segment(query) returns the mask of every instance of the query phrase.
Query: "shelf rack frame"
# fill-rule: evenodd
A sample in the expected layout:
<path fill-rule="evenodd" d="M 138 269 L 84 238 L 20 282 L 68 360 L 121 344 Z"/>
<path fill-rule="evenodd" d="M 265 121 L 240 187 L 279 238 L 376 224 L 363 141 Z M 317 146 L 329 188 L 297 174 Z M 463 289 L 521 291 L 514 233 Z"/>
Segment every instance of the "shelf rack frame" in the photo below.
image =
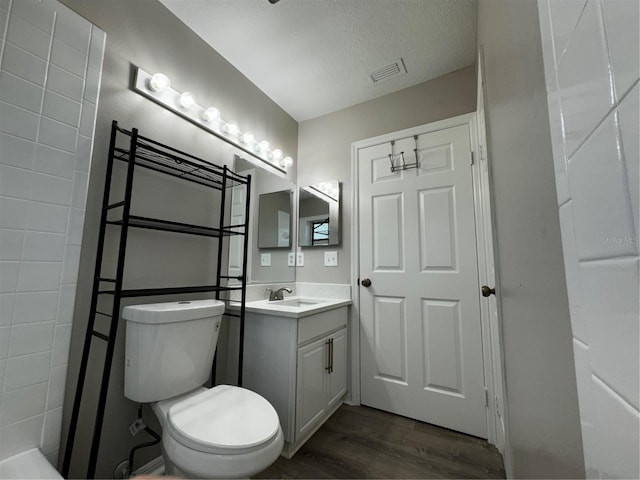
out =
<path fill-rule="evenodd" d="M 130 131 L 121 128 L 114 119 L 112 124 L 102 206 L 89 318 L 85 335 L 76 389 L 62 467 L 62 476 L 68 478 L 80 413 L 91 348 L 94 339 L 103 341 L 107 344 L 96 410 L 86 478 L 94 478 L 97 462 L 121 307 L 121 299 L 125 298 L 209 292 L 215 293 L 215 298 L 219 300 L 223 292 L 240 291 L 240 313 L 231 315 L 240 319 L 240 332 L 238 385 L 242 385 L 243 340 L 246 296 L 248 241 L 251 175 L 244 176 L 234 173 L 226 165 L 222 167 L 143 136 L 134 128 Z M 212 285 L 127 289 L 123 288 L 125 260 L 128 234 L 131 228 L 147 229 L 184 234 L 218 238 L 216 276 L 216 283 Z M 148 169 L 220 191 L 220 210 L 219 225 L 215 227 L 189 224 L 161 219 L 132 215 L 131 208 L 134 174 L 137 167 Z M 243 237 L 243 267 L 241 275 L 231 277 L 222 274 L 223 238 L 237 235 Z M 245 184 L 246 188 L 244 224 L 234 225 L 224 225 L 226 189 Z M 116 272 L 114 279 L 101 276 L 106 234 L 108 225 L 120 227 Z M 123 200 L 109 204 L 115 160 L 126 162 L 126 180 Z M 97 315 L 111 318 L 108 335 L 96 330 L 96 319 Z M 98 310 L 98 300 L 104 296 L 112 297 L 112 306 L 110 315 Z M 120 209 L 120 219 L 110 218 L 109 213 Z M 227 286 L 229 278 L 239 281 L 239 285 Z M 128 138 L 127 147 L 121 146 L 120 137 Z"/>

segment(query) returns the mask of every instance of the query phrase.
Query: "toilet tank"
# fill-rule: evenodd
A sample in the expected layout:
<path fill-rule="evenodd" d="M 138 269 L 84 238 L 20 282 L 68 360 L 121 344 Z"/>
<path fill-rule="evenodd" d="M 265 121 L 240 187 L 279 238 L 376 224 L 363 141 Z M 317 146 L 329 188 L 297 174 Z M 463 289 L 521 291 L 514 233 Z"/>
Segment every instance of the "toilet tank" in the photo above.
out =
<path fill-rule="evenodd" d="M 128 306 L 123 309 L 122 318 L 126 320 L 125 370 L 124 393 L 127 398 L 140 403 L 154 402 L 185 393 L 203 385 L 209 379 L 223 312 L 225 307 L 223 302 L 216 300 L 197 300 L 191 301 L 162 303 Z"/>

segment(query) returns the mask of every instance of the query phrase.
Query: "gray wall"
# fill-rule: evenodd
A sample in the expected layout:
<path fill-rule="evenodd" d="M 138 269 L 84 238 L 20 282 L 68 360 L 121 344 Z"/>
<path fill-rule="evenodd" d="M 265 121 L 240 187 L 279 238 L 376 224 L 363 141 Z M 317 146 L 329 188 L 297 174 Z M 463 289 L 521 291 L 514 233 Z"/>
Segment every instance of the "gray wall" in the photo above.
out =
<path fill-rule="evenodd" d="M 478 47 L 484 49 L 488 150 L 491 163 L 494 195 L 495 234 L 500 272 L 499 290 L 502 302 L 502 327 L 508 411 L 508 433 L 511 443 L 514 478 L 568 478 L 584 476 L 583 459 L 569 312 L 556 195 L 538 17 L 536 2 L 481 0 L 478 6 Z"/>
<path fill-rule="evenodd" d="M 179 91 L 189 89 L 202 104 L 217 105 L 225 119 L 235 119 L 243 130 L 250 130 L 259 138 L 266 138 L 295 159 L 297 152 L 298 125 L 295 121 L 155 0 L 118 0 L 102 1 L 62 0 L 65 4 L 107 32 L 106 49 L 86 214 L 64 408 L 63 433 L 67 430 L 78 371 L 83 337 L 88 315 L 110 125 L 114 118 L 125 128 L 137 127 L 144 135 L 220 164 L 232 162 L 235 151 L 210 135 L 130 90 L 131 63 L 151 72 L 164 72 Z M 127 270 L 128 286 L 197 284 L 211 279 L 216 264 L 211 251 L 216 241 L 151 232 L 136 232 L 131 238 Z M 147 439 L 144 433 L 132 439 L 126 427 L 136 418 L 136 405 L 123 397 L 124 322 L 119 330 L 97 476 L 111 479 L 114 466 L 127 457 L 131 446 Z M 133 205 L 145 208 L 145 213 L 169 214 L 174 218 L 214 221 L 218 216 L 210 192 L 180 188 L 176 182 L 157 180 L 143 174 L 138 177 L 135 189 L 147 200 Z M 89 395 L 81 419 L 71 477 L 85 477 L 90 424 L 95 411 L 95 398 Z M 88 392 L 96 392 L 101 364 L 95 357 L 90 363 Z M 137 467 L 160 454 L 158 447 L 143 451 L 136 458 Z M 138 303 L 173 300 L 167 297 L 133 299 Z M 145 420 L 154 425 L 152 412 L 145 409 Z M 102 353 L 102 345 L 94 351 Z"/>
<path fill-rule="evenodd" d="M 305 265 L 296 269 L 296 281 L 305 282 L 350 283 L 352 279 L 350 269 L 351 227 L 351 146 L 352 142 L 475 111 L 476 104 L 475 73 L 472 66 L 454 72 L 400 91 L 337 112 L 300 123 L 299 132 L 298 185 L 303 186 L 333 180 L 342 181 L 342 224 L 341 243 L 339 247 L 305 248 Z M 324 267 L 324 252 L 328 250 L 338 250 L 339 267 Z"/>

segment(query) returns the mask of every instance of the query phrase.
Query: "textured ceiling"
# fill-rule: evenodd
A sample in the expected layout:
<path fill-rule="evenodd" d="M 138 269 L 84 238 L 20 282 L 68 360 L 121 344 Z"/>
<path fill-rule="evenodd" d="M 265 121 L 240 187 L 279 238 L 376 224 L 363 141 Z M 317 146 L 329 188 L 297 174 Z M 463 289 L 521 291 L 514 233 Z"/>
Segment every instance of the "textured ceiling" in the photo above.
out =
<path fill-rule="evenodd" d="M 475 60 L 475 0 L 281 0 L 273 6 L 266 0 L 159 0 L 170 10 L 294 118 L 301 121 L 327 114 L 428 80 L 472 64 Z M 369 73 L 403 58 L 407 74 L 390 78 L 374 85 L 369 79 Z"/>

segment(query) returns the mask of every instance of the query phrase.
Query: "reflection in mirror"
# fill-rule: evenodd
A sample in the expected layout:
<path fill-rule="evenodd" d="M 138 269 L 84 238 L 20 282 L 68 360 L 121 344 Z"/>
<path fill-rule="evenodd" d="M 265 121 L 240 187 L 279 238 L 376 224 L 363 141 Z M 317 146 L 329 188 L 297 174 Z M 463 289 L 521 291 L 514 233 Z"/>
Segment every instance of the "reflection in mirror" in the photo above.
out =
<path fill-rule="evenodd" d="M 259 197 L 258 244 L 258 248 L 289 248 L 291 245 L 291 224 L 292 190 L 281 190 L 283 191 L 261 194 Z"/>
<path fill-rule="evenodd" d="M 234 156 L 233 171 L 244 175 L 251 174 L 250 210 L 249 251 L 247 266 L 248 284 L 273 283 L 286 283 L 295 281 L 295 268 L 288 267 L 287 261 L 290 248 L 274 247 L 274 249 L 258 247 L 259 231 L 259 200 L 262 196 L 278 192 L 286 191 L 289 204 L 289 225 L 294 217 L 291 208 L 291 193 L 294 187 L 292 182 L 238 156 Z M 242 270 L 243 252 L 242 236 L 230 237 L 228 270 L 230 276 L 239 275 Z M 232 224 L 243 223 L 234 220 L 234 214 L 241 220 L 244 215 L 244 196 L 246 192 L 241 191 L 243 187 L 233 187 L 231 194 L 231 210 Z M 263 254 L 268 254 L 270 266 L 261 266 L 261 258 Z M 289 237 L 288 246 L 292 244 Z"/>
<path fill-rule="evenodd" d="M 328 246 L 339 245 L 340 241 L 340 183 L 336 180 L 303 187 L 299 191 L 299 222 L 298 245 L 303 246 Z"/>

